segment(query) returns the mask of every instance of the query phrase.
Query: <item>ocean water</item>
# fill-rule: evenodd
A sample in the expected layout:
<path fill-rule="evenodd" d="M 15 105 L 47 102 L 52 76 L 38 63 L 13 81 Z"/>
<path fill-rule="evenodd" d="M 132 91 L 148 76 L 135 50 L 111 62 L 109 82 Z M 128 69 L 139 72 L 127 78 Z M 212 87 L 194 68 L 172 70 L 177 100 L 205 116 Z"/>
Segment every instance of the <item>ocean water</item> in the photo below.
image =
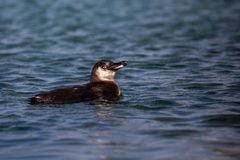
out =
<path fill-rule="evenodd" d="M 90 0 L 62 0 L 54 1 L 46 0 L 42 1 L 30 0 L 2 0 L 0 4 L 0 160 L 31 160 L 35 159 L 44 160 L 77 160 L 81 159 L 104 160 L 240 160 L 240 1 L 234 0 L 203 1 L 191 0 L 123 0 L 119 1 L 105 0 L 98 1 Z M 114 61 L 129 60 L 129 65 L 118 72 L 116 79 L 122 91 L 121 99 L 117 103 L 93 105 L 88 103 L 83 103 L 60 105 L 41 105 L 33 106 L 28 104 L 27 99 L 37 93 L 62 86 L 88 83 L 91 68 L 99 59 L 110 59 Z"/>

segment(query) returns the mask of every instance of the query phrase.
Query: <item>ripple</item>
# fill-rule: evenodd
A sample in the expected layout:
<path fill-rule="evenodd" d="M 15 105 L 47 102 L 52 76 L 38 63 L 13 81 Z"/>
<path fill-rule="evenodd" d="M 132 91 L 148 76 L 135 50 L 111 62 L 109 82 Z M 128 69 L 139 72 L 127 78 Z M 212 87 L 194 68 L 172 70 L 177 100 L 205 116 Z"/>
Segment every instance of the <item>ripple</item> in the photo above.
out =
<path fill-rule="evenodd" d="M 181 122 L 184 120 L 182 118 L 174 117 L 162 117 L 164 116 L 160 117 L 153 118 L 154 120 L 162 122 Z"/>
<path fill-rule="evenodd" d="M 218 114 L 220 115 L 215 115 L 211 116 L 203 117 L 204 120 L 202 122 L 204 125 L 209 126 L 224 127 L 224 126 L 239 127 L 240 125 L 240 115 L 232 114 Z"/>
<path fill-rule="evenodd" d="M 173 100 L 167 100 L 161 99 L 163 100 L 158 99 L 160 100 L 156 100 L 152 102 L 152 104 L 162 106 L 178 106 L 179 104 Z"/>
<path fill-rule="evenodd" d="M 155 129 L 157 130 L 154 130 L 143 132 L 143 134 L 151 135 L 159 137 L 170 138 L 182 137 L 187 136 L 193 136 L 194 134 L 198 134 L 199 132 L 197 130 L 193 129 L 182 129 L 176 130 L 172 129 L 174 130 L 168 129 L 170 130 L 159 129 L 161 130 Z"/>
<path fill-rule="evenodd" d="M 184 87 L 187 89 L 196 90 L 203 90 L 210 89 L 219 88 L 217 87 L 224 85 L 220 83 L 190 83 L 186 86 L 188 87 Z"/>
<path fill-rule="evenodd" d="M 163 101 L 159 102 L 161 103 L 157 102 L 157 105 L 152 104 L 150 105 L 144 104 L 146 105 L 139 105 L 141 104 L 135 105 L 131 105 L 131 107 L 136 108 L 142 110 L 158 110 L 167 109 L 169 107 L 173 107 L 173 104 L 175 103 L 170 102 L 169 104 L 168 100 L 166 103 L 166 101 L 162 102 Z"/>

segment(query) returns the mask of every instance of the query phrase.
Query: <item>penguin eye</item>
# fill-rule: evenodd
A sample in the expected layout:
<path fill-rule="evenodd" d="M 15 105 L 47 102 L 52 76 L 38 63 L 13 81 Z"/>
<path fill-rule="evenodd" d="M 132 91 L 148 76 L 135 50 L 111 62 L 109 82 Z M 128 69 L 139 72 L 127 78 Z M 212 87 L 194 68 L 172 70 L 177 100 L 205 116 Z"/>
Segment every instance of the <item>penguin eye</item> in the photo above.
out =
<path fill-rule="evenodd" d="M 106 66 L 102 66 L 102 69 L 107 69 L 107 67 Z"/>

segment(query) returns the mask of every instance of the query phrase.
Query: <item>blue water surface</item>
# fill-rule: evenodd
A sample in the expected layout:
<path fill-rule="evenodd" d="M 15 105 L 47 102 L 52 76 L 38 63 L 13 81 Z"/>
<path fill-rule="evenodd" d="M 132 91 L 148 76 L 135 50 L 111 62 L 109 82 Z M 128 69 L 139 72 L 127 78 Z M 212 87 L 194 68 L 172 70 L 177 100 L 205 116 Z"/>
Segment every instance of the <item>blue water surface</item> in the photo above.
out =
<path fill-rule="evenodd" d="M 32 0 L 2 0 L 0 4 L 0 160 L 7 160 L 66 160 L 90 159 L 95 160 L 203 160 L 240 160 L 240 26 L 240 1 L 228 0 L 209 1 L 185 0 L 180 1 L 174 0 L 100 0 L 62 0 L 54 1 L 46 0 L 42 1 Z M 129 60 L 129 65 L 118 72 L 116 79 L 121 89 L 122 95 L 119 102 L 112 104 L 95 104 L 83 103 L 60 105 L 42 105 L 32 106 L 28 104 L 27 99 L 37 93 L 63 86 L 88 83 L 91 68 L 99 59 L 110 59 L 114 61 Z"/>

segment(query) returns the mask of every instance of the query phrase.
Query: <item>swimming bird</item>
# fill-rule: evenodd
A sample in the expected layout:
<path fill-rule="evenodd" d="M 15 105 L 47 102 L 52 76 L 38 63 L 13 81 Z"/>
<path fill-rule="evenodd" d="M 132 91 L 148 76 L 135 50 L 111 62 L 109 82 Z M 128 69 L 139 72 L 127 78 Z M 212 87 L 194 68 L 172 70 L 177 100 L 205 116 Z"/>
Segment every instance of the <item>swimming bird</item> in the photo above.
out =
<path fill-rule="evenodd" d="M 114 79 L 116 72 L 120 69 L 127 65 L 127 61 L 121 61 L 117 63 L 115 63 L 109 60 L 101 60 L 96 63 L 92 69 L 91 73 L 90 82 L 86 84 L 82 85 L 77 85 L 66 87 L 56 89 L 33 96 L 35 97 L 30 98 L 30 104 L 66 104 L 82 102 L 99 101 L 104 100 L 113 102 L 118 100 L 120 96 L 120 90 L 117 84 Z"/>

